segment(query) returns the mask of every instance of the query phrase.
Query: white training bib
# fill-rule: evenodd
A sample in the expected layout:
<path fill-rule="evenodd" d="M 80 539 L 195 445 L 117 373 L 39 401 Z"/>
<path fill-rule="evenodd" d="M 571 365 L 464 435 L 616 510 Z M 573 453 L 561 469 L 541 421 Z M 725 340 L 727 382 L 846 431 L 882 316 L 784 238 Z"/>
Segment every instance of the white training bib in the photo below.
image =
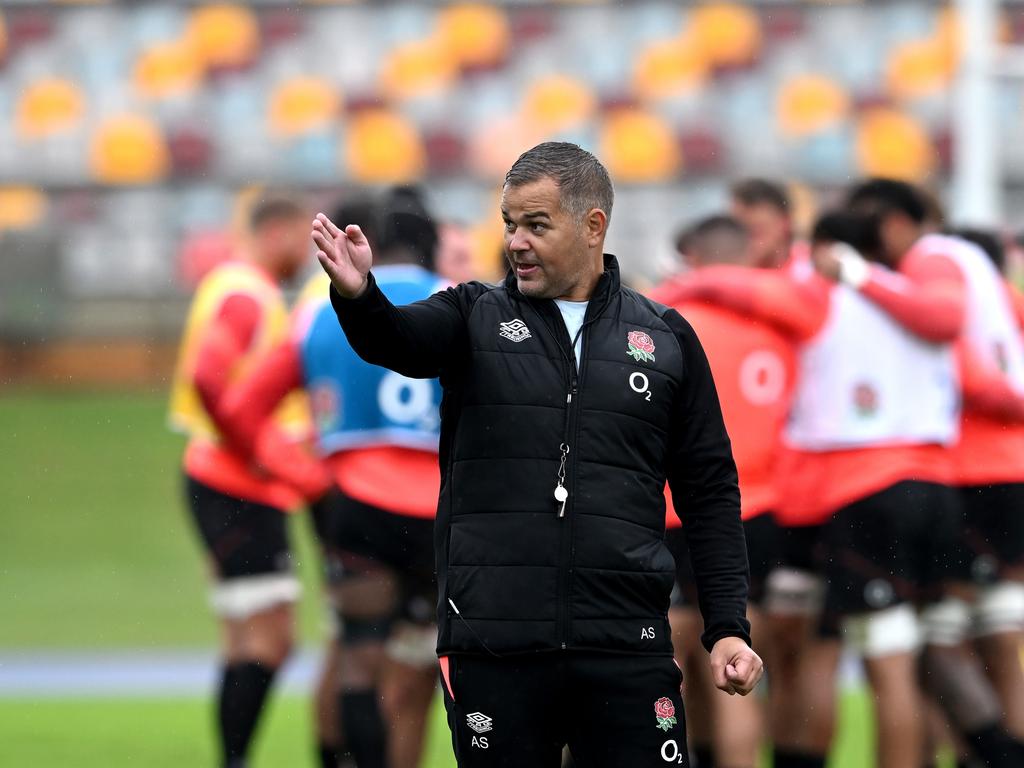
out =
<path fill-rule="evenodd" d="M 951 344 L 931 344 L 910 333 L 875 304 L 850 287 L 838 285 L 832 289 L 829 316 L 822 330 L 801 348 L 798 358 L 798 384 L 785 433 L 786 441 L 799 450 L 824 451 L 887 445 L 950 444 L 957 438 L 959 425 L 959 383 Z"/>

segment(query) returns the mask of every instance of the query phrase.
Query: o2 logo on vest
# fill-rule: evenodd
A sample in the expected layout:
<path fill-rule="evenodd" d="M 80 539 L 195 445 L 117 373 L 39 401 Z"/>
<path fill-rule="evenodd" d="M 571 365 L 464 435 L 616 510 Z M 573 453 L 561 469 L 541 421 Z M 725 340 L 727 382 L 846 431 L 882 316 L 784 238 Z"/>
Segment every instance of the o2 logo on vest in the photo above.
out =
<path fill-rule="evenodd" d="M 409 378 L 394 372 L 388 372 L 382 379 L 378 389 L 378 405 L 383 415 L 389 420 L 396 423 L 413 425 L 421 429 L 434 429 L 439 421 L 438 406 L 433 400 L 433 386 L 431 380 Z"/>
<path fill-rule="evenodd" d="M 649 402 L 652 396 L 649 379 L 645 373 L 639 371 L 635 371 L 629 375 L 628 382 L 631 389 L 638 394 L 645 395 L 645 400 Z"/>

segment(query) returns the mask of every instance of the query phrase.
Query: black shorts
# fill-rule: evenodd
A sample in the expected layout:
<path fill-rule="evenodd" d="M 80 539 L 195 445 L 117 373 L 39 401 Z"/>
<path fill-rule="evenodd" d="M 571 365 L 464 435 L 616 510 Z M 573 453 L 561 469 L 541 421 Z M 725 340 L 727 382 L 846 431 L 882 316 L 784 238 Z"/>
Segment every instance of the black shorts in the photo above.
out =
<path fill-rule="evenodd" d="M 563 745 L 568 745 L 578 768 L 663 768 L 667 765 L 688 766 L 685 719 L 680 691 L 682 676 L 671 657 L 555 652 L 526 654 L 501 658 L 459 654 L 442 659 L 442 688 L 456 759 L 460 768 L 473 768 L 477 766 L 517 768 L 560 768 Z"/>
<path fill-rule="evenodd" d="M 283 510 L 224 494 L 185 475 L 185 491 L 192 518 L 204 546 L 215 564 L 217 577 L 221 580 L 273 574 L 292 574 L 293 566 L 288 542 L 286 514 Z"/>
<path fill-rule="evenodd" d="M 1024 483 L 1009 483 L 986 486 L 966 487 L 959 489 L 964 512 L 963 550 L 964 578 L 979 585 L 989 585 L 999 580 L 1006 568 L 1024 566 Z"/>
<path fill-rule="evenodd" d="M 768 576 L 780 563 L 781 533 L 772 515 L 766 513 L 743 521 L 743 525 L 750 571 L 749 601 L 754 604 L 761 603 L 765 593 L 765 584 Z M 666 530 L 666 545 L 676 561 L 676 585 L 672 594 L 672 606 L 677 607 L 693 607 L 697 605 L 696 585 L 684 533 L 680 527 Z"/>
<path fill-rule="evenodd" d="M 824 539 L 825 523 L 806 526 L 780 527 L 780 566 L 786 568 L 817 575 L 821 575 L 825 558 Z"/>
<path fill-rule="evenodd" d="M 823 540 L 825 553 L 824 572 L 827 584 L 823 620 L 826 626 L 848 615 L 864 614 L 908 602 L 919 604 L 930 602 L 940 597 L 947 583 L 957 577 L 959 557 L 957 551 L 962 517 L 956 492 L 947 486 L 919 481 L 903 481 L 840 509 L 825 526 Z"/>
<path fill-rule="evenodd" d="M 326 563 L 327 579 L 330 584 L 342 584 L 348 579 L 371 576 L 385 568 L 397 578 L 399 590 L 398 618 L 422 624 L 436 621 L 436 582 L 434 566 L 433 520 L 397 514 L 364 503 L 337 492 L 332 494 L 315 521 Z"/>

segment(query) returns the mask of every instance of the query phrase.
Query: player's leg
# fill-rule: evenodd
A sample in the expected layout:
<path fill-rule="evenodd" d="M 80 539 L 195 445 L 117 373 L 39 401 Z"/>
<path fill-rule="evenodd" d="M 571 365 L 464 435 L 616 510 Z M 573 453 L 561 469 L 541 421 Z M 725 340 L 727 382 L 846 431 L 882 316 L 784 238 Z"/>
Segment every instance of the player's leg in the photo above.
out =
<path fill-rule="evenodd" d="M 299 595 L 299 584 L 291 569 L 284 513 L 280 510 L 227 496 L 190 479 L 187 483 L 187 496 L 194 520 L 212 561 L 216 578 L 211 601 L 221 623 L 224 642 L 224 655 L 217 710 L 223 765 L 242 766 L 276 673 L 292 648 L 294 620 L 292 605 Z"/>
<path fill-rule="evenodd" d="M 763 699 L 758 695 L 730 696 L 712 686 L 707 690 L 713 704 L 715 764 L 724 768 L 756 768 L 764 737 L 764 718 Z M 780 546 L 777 527 L 771 515 L 763 514 L 743 522 L 750 569 L 750 583 L 748 609 L 753 646 L 760 652 L 764 652 L 764 628 L 760 607 L 764 601 L 767 577 L 778 564 Z"/>
<path fill-rule="evenodd" d="M 817 551 L 820 546 L 822 526 L 808 526 L 780 530 L 781 565 L 767 577 L 764 626 L 769 711 L 768 724 L 773 744 L 773 763 L 776 768 L 824 768 L 835 720 L 835 695 L 834 678 L 839 655 L 837 629 L 822 639 L 819 629 L 824 583 L 818 571 Z"/>
<path fill-rule="evenodd" d="M 972 627 L 976 648 L 1001 702 L 1005 726 L 1016 739 L 1024 739 L 1024 674 L 1020 654 L 1024 644 L 1024 484 L 1014 483 L 964 489 L 962 496 L 965 503 L 966 523 L 965 540 L 968 544 L 971 558 L 968 569 L 980 588 L 973 606 Z"/>
<path fill-rule="evenodd" d="M 420 760 L 429 709 L 436 688 L 437 592 L 434 578 L 433 533 L 433 519 L 394 515 L 391 520 L 397 529 L 390 538 L 394 548 L 390 558 L 401 576 L 401 598 L 399 619 L 388 642 L 386 671 L 382 688 L 383 705 L 389 728 L 389 749 L 394 766 L 417 766 Z"/>
<path fill-rule="evenodd" d="M 697 768 L 714 768 L 715 764 L 713 743 L 714 729 L 709 691 L 714 689 L 707 656 L 700 641 L 703 624 L 697 607 L 696 587 L 683 531 L 679 527 L 666 530 L 666 544 L 676 563 L 676 583 L 672 592 L 669 616 L 672 631 L 675 662 L 684 673 L 683 698 L 687 714 L 687 737 L 690 750 Z"/>
<path fill-rule="evenodd" d="M 562 654 L 527 654 L 501 658 L 459 654 L 439 659 L 443 694 L 455 757 L 459 768 L 558 768 L 561 762 L 566 730 L 582 715 L 578 697 L 567 695 L 565 683 L 566 656 Z M 573 750 L 575 762 L 581 768 L 587 765 Z"/>
<path fill-rule="evenodd" d="M 932 554 L 933 531 L 943 510 L 936 494 L 947 490 L 927 483 L 901 482 L 837 511 L 827 527 L 826 540 L 829 555 L 826 615 L 841 615 L 847 642 L 862 656 L 875 699 L 878 744 L 877 755 L 880 768 L 921 765 L 924 751 L 924 726 L 920 691 L 917 680 L 917 658 L 921 637 L 915 606 L 923 580 L 923 564 Z"/>
<path fill-rule="evenodd" d="M 380 554 L 392 532 L 389 513 L 338 494 L 333 503 L 337 508 L 334 542 L 340 557 L 340 575 L 331 588 L 342 627 L 342 651 L 344 658 L 341 681 L 340 711 L 348 747 L 360 768 L 383 768 L 388 765 L 387 746 L 387 727 L 382 718 L 379 686 L 386 658 L 385 647 L 399 606 L 400 580 L 395 570 L 381 559 Z"/>
<path fill-rule="evenodd" d="M 325 644 L 324 653 L 319 675 L 314 690 L 314 724 L 317 754 L 321 768 L 348 768 L 354 765 L 346 744 L 340 710 L 340 698 L 343 657 L 340 637 L 333 631 Z M 331 624 L 337 624 L 332 607 Z"/>
<path fill-rule="evenodd" d="M 663 768 L 667 765 L 689 766 L 686 738 L 686 726 L 680 689 L 682 675 L 670 657 L 636 657 L 578 653 L 568 658 L 567 688 L 570 693 L 566 714 L 569 746 L 579 768 Z"/>
<path fill-rule="evenodd" d="M 337 509 L 331 502 L 332 494 L 311 505 L 310 514 L 322 560 L 323 585 L 326 598 L 325 622 L 329 629 L 319 676 L 314 691 L 314 723 L 317 752 L 321 768 L 351 768 L 354 764 L 346 744 L 340 710 L 341 677 L 343 660 L 340 617 L 332 593 L 333 586 L 341 577 L 340 553 L 334 544 Z"/>

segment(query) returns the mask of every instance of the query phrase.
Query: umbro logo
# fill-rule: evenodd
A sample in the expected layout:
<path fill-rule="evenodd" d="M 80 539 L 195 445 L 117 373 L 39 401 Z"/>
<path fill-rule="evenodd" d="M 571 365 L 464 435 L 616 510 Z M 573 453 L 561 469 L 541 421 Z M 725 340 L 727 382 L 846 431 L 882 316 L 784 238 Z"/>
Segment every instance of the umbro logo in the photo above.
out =
<path fill-rule="evenodd" d="M 500 323 L 499 326 L 501 336 L 517 343 L 533 337 L 526 324 L 521 320 L 517 318 L 510 321 Z"/>
<path fill-rule="evenodd" d="M 467 723 L 468 727 L 477 733 L 482 734 L 493 730 L 493 722 L 491 717 L 487 716 L 480 712 L 475 712 L 467 715 Z"/>

